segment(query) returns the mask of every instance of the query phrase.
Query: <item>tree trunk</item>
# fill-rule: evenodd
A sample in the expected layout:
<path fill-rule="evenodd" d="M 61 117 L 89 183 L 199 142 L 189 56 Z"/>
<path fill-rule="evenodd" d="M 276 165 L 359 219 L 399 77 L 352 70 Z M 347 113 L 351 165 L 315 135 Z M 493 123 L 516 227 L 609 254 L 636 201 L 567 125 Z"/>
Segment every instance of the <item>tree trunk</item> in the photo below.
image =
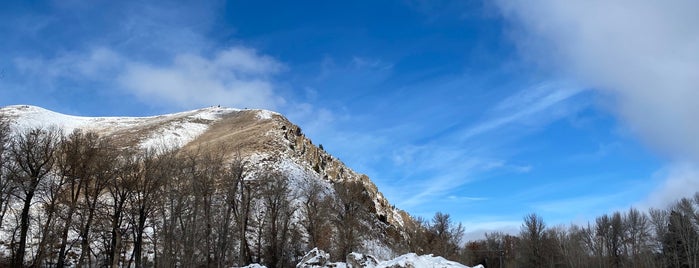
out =
<path fill-rule="evenodd" d="M 57 268 L 64 268 L 65 266 L 66 250 L 69 230 L 72 224 L 72 216 L 75 210 L 75 206 L 72 206 L 69 210 L 65 225 L 61 233 L 61 241 L 58 260 L 57 263 Z"/>
<path fill-rule="evenodd" d="M 51 204 L 48 205 L 49 207 L 47 214 L 47 219 L 45 223 L 44 222 L 44 227 L 42 231 L 42 235 L 34 262 L 34 266 L 41 267 L 45 255 L 47 239 L 48 239 L 51 225 L 55 214 L 55 199 L 53 199 Z"/>
<path fill-rule="evenodd" d="M 136 237 L 135 237 L 133 254 L 135 262 L 137 268 L 143 267 L 142 259 L 142 255 L 143 233 L 145 228 L 146 216 L 145 209 L 140 207 L 139 211 L 139 215 L 136 232 Z"/>
<path fill-rule="evenodd" d="M 15 254 L 14 259 L 13 267 L 24 267 L 24 262 L 26 243 L 27 234 L 29 226 L 29 211 L 31 206 L 31 202 L 34 195 L 34 191 L 33 190 L 27 193 L 26 193 L 23 207 L 21 215 L 20 228 L 20 239 L 18 247 Z"/>

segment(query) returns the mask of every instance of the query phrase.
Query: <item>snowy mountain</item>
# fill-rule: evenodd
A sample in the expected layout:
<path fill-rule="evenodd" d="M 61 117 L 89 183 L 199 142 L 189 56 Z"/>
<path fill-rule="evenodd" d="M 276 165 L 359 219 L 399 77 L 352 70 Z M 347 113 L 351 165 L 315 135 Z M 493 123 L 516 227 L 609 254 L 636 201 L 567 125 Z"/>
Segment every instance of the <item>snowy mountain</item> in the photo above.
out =
<path fill-rule="evenodd" d="M 137 190 L 121 199 L 132 208 L 117 218 L 118 193 L 128 194 L 118 178 L 114 184 L 96 192 L 93 200 L 102 204 L 103 213 L 114 215 L 95 223 L 105 225 L 89 232 L 89 224 L 70 227 L 73 217 L 78 222 L 84 220 L 83 214 L 64 211 L 72 205 L 89 201 L 88 197 L 75 196 L 72 202 L 61 197 L 76 192 L 65 180 L 65 167 L 58 166 L 39 186 L 41 201 L 31 203 L 25 194 L 5 200 L 0 206 L 9 206 L 9 216 L 0 219 L 4 224 L 0 230 L 0 260 L 11 257 L 16 265 L 15 255 L 22 254 L 36 262 L 47 265 L 92 262 L 103 262 L 128 266 L 134 263 L 159 266 L 164 265 L 230 265 L 260 262 L 278 267 L 299 263 L 300 267 L 421 267 L 466 267 L 457 263 L 429 255 L 403 254 L 416 249 L 424 254 L 433 253 L 414 243 L 415 236 L 424 235 L 422 225 L 407 214 L 391 205 L 367 176 L 356 172 L 312 142 L 300 129 L 282 115 L 273 111 L 212 107 L 177 113 L 146 117 L 84 117 L 67 115 L 28 105 L 16 105 L 0 108 L 0 119 L 8 120 L 10 131 L 19 136 L 37 128 L 61 131 L 64 137 L 76 130 L 93 132 L 109 140 L 109 150 L 124 151 L 180 152 L 183 157 L 174 166 L 192 164 L 191 168 L 148 169 L 157 162 L 134 162 L 136 168 L 123 176 L 148 176 L 148 172 L 176 171 L 178 175 L 164 175 L 159 178 L 186 180 L 161 184 L 159 194 L 176 193 L 150 201 L 137 199 L 143 194 Z M 236 187 L 229 191 L 218 187 L 231 187 L 225 176 L 202 173 L 213 167 L 199 159 L 186 157 L 200 155 L 202 151 L 216 151 L 224 162 L 243 163 L 245 170 Z M 21 200 L 31 204 L 28 249 L 29 253 L 17 253 L 15 244 Z M 309 263 L 303 253 L 318 244 L 331 249 L 341 257 L 351 251 L 360 252 L 347 255 L 347 263 L 329 261 L 322 251 L 310 251 L 326 263 Z M 269 190 L 282 187 L 282 198 L 288 200 L 289 208 L 280 214 L 275 210 L 284 205 Z M 139 216 L 134 209 L 151 201 L 159 212 Z M 280 186 L 270 181 L 269 174 L 281 174 L 288 186 Z M 198 250 L 197 257 L 183 258 L 179 252 L 186 254 L 188 249 Z M 51 233 L 64 229 L 61 244 Z M 196 216 L 211 210 L 228 215 Z M 197 226 L 202 220 L 219 228 Z M 168 238 L 168 232 L 186 237 L 179 239 Z M 14 183 L 5 172 L 2 182 Z M 213 240 L 228 244 L 213 248 Z M 313 184 L 321 191 L 312 198 Z M 43 253 L 51 248 L 61 256 Z M 108 164 L 106 171 L 122 168 Z M 82 247 L 66 246 L 83 241 Z M 86 241 L 103 241 L 92 246 Z M 329 217 L 313 224 L 314 219 Z M 281 231 L 274 225 L 278 220 L 280 224 Z M 59 218 L 51 222 L 54 213 Z M 40 220 L 49 217 L 48 224 Z M 91 255 L 83 252 L 92 251 L 98 249 Z M 143 218 L 139 226 L 137 217 Z M 61 213 L 57 207 L 65 207 Z"/>
<path fill-rule="evenodd" d="M 330 154 L 316 146 L 302 133 L 301 129 L 280 114 L 265 110 L 257 110 L 210 107 L 196 110 L 150 117 L 82 117 L 61 114 L 38 107 L 25 105 L 2 107 L 0 113 L 10 120 L 11 128 L 15 133 L 38 127 L 47 128 L 58 128 L 66 134 L 78 129 L 93 131 L 103 136 L 112 138 L 118 146 L 134 148 L 175 148 L 180 147 L 184 150 L 206 147 L 211 148 L 225 148 L 229 157 L 239 157 L 258 170 L 274 170 L 282 172 L 287 175 L 295 190 L 310 180 L 316 181 L 331 189 L 331 185 L 339 183 L 359 182 L 370 196 L 371 204 L 366 204 L 384 226 L 385 232 L 391 233 L 398 241 L 405 235 L 404 224 L 412 219 L 405 213 L 393 207 L 366 175 L 356 173 Z M 380 256 L 395 256 L 391 246 L 382 241 L 365 241 L 366 249 L 372 254 Z"/>
<path fill-rule="evenodd" d="M 1 107 L 0 112 L 10 118 L 12 128 L 16 131 L 39 127 L 58 127 L 65 133 L 69 133 L 76 129 L 93 131 L 103 136 L 114 137 L 120 146 L 130 147 L 151 148 L 163 147 L 168 148 L 182 147 L 189 148 L 201 145 L 211 145 L 216 148 L 229 148 L 231 154 L 238 154 L 255 166 L 283 171 L 289 175 L 292 180 L 301 183 L 307 179 L 314 179 L 332 183 L 353 182 L 361 182 L 370 193 L 377 217 L 394 226 L 402 226 L 404 222 L 410 220 L 407 214 L 393 207 L 366 175 L 360 174 L 347 167 L 339 160 L 313 144 L 302 132 L 300 128 L 278 113 L 266 110 L 211 107 L 191 111 L 147 117 L 83 117 L 60 114 L 40 107 L 25 105 Z"/>

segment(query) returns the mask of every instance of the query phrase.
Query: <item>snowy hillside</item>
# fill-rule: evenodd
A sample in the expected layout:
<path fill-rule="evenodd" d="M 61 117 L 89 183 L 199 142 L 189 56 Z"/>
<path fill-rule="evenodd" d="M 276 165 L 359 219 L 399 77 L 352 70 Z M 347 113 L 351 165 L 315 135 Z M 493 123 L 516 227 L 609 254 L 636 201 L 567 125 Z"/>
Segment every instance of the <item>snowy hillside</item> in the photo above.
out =
<path fill-rule="evenodd" d="M 11 128 L 17 133 L 34 128 L 59 128 L 66 134 L 78 129 L 93 131 L 113 141 L 120 148 L 179 148 L 183 151 L 195 151 L 208 150 L 222 152 L 228 160 L 240 159 L 245 163 L 247 179 L 256 179 L 271 171 L 278 172 L 289 180 L 291 203 L 295 208 L 291 223 L 295 225 L 304 225 L 301 209 L 308 200 L 302 197 L 310 185 L 318 184 L 322 189 L 321 196 L 328 196 L 327 201 L 336 202 L 336 190 L 339 186 L 353 183 L 361 185 L 366 201 L 357 200 L 372 216 L 364 220 L 371 233 L 361 234 L 364 238 L 357 246 L 361 252 L 376 256 L 383 260 L 391 259 L 404 252 L 399 249 L 407 238 L 407 226 L 413 226 L 412 220 L 406 213 L 394 208 L 383 196 L 367 176 L 355 172 L 330 154 L 316 146 L 302 133 L 300 128 L 279 114 L 271 111 L 210 107 L 196 110 L 150 117 L 85 117 L 65 115 L 34 106 L 18 105 L 1 108 L 0 114 L 10 119 Z M 265 215 L 264 209 L 259 205 L 253 205 L 253 214 Z M 42 218 L 40 210 L 36 210 L 34 218 Z M 260 238 L 254 235 L 247 238 L 251 241 Z M 310 235 L 301 229 L 301 237 Z"/>

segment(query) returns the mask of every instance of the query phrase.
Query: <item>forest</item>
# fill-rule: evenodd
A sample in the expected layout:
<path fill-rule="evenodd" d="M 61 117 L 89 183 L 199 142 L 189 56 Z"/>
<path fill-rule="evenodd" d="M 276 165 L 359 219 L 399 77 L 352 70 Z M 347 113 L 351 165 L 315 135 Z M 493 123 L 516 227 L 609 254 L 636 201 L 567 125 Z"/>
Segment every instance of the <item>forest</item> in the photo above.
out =
<path fill-rule="evenodd" d="M 0 121 L 0 265 L 11 267 L 224 267 L 261 263 L 269 267 L 293 267 L 305 253 L 316 247 L 341 260 L 351 252 L 363 250 L 370 246 L 366 241 L 378 241 L 390 247 L 394 254 L 408 253 L 432 254 L 469 265 L 483 264 L 487 267 L 697 267 L 699 260 L 699 193 L 692 198 L 683 198 L 670 207 L 643 212 L 635 209 L 603 215 L 584 226 L 548 226 L 538 214 L 525 215 L 520 234 L 488 233 L 484 240 L 463 242 L 464 227 L 454 222 L 448 214 L 437 212 L 432 219 L 417 218 L 401 227 L 390 225 L 373 211 L 373 204 L 361 183 L 325 183 L 312 179 L 298 183 L 275 170 L 260 170 L 236 156 L 226 155 L 227 151 L 203 147 L 167 150 L 145 150 L 115 146 L 116 142 L 94 133 L 77 130 L 67 135 L 57 128 L 39 128 L 16 132 L 11 131 L 7 120 Z"/>

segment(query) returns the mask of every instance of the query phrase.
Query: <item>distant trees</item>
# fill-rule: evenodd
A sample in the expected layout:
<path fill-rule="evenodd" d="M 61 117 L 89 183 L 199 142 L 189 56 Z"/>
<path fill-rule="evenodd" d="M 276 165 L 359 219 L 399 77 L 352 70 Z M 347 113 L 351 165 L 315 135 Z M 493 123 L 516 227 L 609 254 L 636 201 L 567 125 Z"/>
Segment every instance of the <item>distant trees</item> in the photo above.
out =
<path fill-rule="evenodd" d="M 198 147 L 174 150 L 142 150 L 117 147 L 114 141 L 91 132 L 76 131 L 64 136 L 60 130 L 39 128 L 17 133 L 11 132 L 6 121 L 0 118 L 0 227 L 8 236 L 9 259 L 0 259 L 0 265 L 46 267 L 220 267 L 243 266 L 256 261 L 270 267 L 292 267 L 304 252 L 316 246 L 341 259 L 353 251 L 361 251 L 368 240 L 390 237 L 403 243 L 394 248 L 396 253 L 411 251 L 421 254 L 433 254 L 470 264 L 482 263 L 494 267 L 699 267 L 699 192 L 694 197 L 681 199 L 667 209 L 651 209 L 647 213 L 636 209 L 602 215 L 584 226 L 547 226 L 538 214 L 525 215 L 519 235 L 489 233 L 484 240 L 463 243 L 464 227 L 447 214 L 438 212 L 431 218 L 405 222 L 401 230 L 391 229 L 385 215 L 378 215 L 366 186 L 360 181 L 335 183 L 308 178 L 292 178 L 277 170 L 253 167 L 242 158 L 214 148 Z"/>
<path fill-rule="evenodd" d="M 693 199 L 683 198 L 671 207 L 667 220 L 668 227 L 664 236 L 663 243 L 663 252 L 665 256 L 665 264 L 669 267 L 699 267 L 699 213 L 697 209 L 699 206 L 699 193 L 696 193 Z"/>
<path fill-rule="evenodd" d="M 499 234 L 486 234 L 486 240 L 470 241 L 464 246 L 461 260 L 468 265 L 488 262 L 488 267 L 500 267 L 492 260 L 498 256 L 492 252 L 501 250 L 506 267 L 681 267 L 699 267 L 699 192 L 692 198 L 683 198 L 667 209 L 650 209 L 648 214 L 633 208 L 625 212 L 616 212 L 599 216 L 591 223 L 585 226 L 572 225 L 567 228 L 561 226 L 547 227 L 542 218 L 536 214 L 530 214 L 524 217 L 520 234 L 516 237 Z"/>

